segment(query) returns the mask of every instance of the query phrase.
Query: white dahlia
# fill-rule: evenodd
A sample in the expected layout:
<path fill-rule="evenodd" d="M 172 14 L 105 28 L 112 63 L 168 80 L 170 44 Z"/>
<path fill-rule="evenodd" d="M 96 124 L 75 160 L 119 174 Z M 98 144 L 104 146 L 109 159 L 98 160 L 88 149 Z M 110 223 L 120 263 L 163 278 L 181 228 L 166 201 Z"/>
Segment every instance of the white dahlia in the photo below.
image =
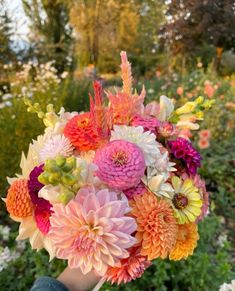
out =
<path fill-rule="evenodd" d="M 119 125 L 121 126 L 114 125 L 114 129 L 111 133 L 111 141 L 116 140 L 123 140 L 131 142 L 137 145 L 142 151 L 144 155 L 146 166 L 149 166 L 154 164 L 156 160 L 156 155 L 157 157 L 160 153 L 159 146 L 160 146 L 158 142 L 157 143 L 156 138 L 155 134 L 154 134 L 149 131 L 144 132 L 144 128 L 141 126 L 134 127 L 123 125 Z"/>

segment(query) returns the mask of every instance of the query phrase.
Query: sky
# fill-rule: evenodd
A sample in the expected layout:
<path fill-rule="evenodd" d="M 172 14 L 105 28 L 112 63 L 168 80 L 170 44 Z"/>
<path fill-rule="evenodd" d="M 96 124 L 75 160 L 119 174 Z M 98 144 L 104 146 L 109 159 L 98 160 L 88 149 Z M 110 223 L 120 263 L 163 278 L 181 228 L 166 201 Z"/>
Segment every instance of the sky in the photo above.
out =
<path fill-rule="evenodd" d="M 5 5 L 8 12 L 9 17 L 13 20 L 13 29 L 12 27 L 13 32 L 12 41 L 14 42 L 14 46 L 18 46 L 18 49 L 25 45 L 28 41 L 29 27 L 29 20 L 25 14 L 24 11 L 21 0 L 5 0 Z"/>

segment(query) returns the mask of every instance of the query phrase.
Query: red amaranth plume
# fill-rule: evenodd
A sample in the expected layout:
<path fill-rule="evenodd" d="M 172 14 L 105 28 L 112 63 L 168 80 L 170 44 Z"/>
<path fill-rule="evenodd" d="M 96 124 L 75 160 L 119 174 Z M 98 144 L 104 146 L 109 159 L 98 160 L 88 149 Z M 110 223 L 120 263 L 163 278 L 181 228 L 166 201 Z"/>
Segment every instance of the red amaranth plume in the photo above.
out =
<path fill-rule="evenodd" d="M 110 130 L 112 126 L 112 121 L 111 110 L 106 107 L 105 107 L 104 103 L 103 90 L 101 83 L 99 81 L 95 81 L 93 82 L 94 94 L 94 99 L 91 94 L 89 94 L 90 98 L 90 113 L 91 119 L 93 123 L 98 136 L 104 141 L 109 139 L 110 135 Z"/>

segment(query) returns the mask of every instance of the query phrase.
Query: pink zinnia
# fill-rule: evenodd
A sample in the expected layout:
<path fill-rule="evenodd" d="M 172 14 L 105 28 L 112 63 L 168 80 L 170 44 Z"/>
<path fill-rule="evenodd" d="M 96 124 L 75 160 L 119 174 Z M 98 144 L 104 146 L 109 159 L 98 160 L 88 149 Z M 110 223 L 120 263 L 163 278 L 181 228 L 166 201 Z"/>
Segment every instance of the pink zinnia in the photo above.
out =
<path fill-rule="evenodd" d="M 123 191 L 123 192 L 127 197 L 129 200 L 133 198 L 134 195 L 142 195 L 146 192 L 146 188 L 143 182 L 142 181 L 135 187 L 133 187 Z"/>
<path fill-rule="evenodd" d="M 144 116 L 135 115 L 131 122 L 131 125 L 136 127 L 137 126 L 142 126 L 144 129 L 144 131 L 150 131 L 155 134 L 156 134 L 156 129 L 159 124 L 159 121 L 154 117 L 147 116 L 143 117 Z"/>
<path fill-rule="evenodd" d="M 106 189 L 101 190 L 97 192 L 93 189 L 84 188 L 78 191 L 78 195 L 65 206 L 61 204 L 55 204 L 53 208 L 54 212 L 50 219 L 51 224 L 50 237 L 56 248 L 56 257 L 63 259 L 67 259 L 70 268 L 76 268 L 80 267 L 84 275 L 94 269 L 101 277 L 106 273 L 108 266 L 114 267 L 120 265 L 120 260 L 129 257 L 127 249 L 133 246 L 136 242 L 135 238 L 130 235 L 138 228 L 134 219 L 125 215 L 130 211 L 127 200 L 119 200 L 117 194 Z"/>
<path fill-rule="evenodd" d="M 185 165 L 186 171 L 188 174 L 195 175 L 197 171 L 197 168 L 200 167 L 201 156 L 191 144 L 189 141 L 183 138 L 180 137 L 175 140 L 169 141 L 168 140 L 168 145 L 170 149 L 170 151 L 174 156 L 176 159 L 180 159 Z"/>
<path fill-rule="evenodd" d="M 116 140 L 111 142 L 110 142 L 103 147 L 97 150 L 95 155 L 94 162 L 98 167 L 98 169 L 96 173 L 100 180 L 105 183 L 111 188 L 119 190 L 125 190 L 132 187 L 136 186 L 140 181 L 144 174 L 145 168 L 145 162 L 143 153 L 140 148 L 136 145 L 130 142 L 123 140 Z"/>
<path fill-rule="evenodd" d="M 108 281 L 112 283 L 112 284 L 117 283 L 118 285 L 122 283 L 127 283 L 131 281 L 141 277 L 145 270 L 145 269 L 151 265 L 151 262 L 146 259 L 146 257 L 141 255 L 140 252 L 139 248 L 133 247 L 130 251 L 130 256 L 126 259 L 122 259 L 121 262 L 121 266 L 115 267 L 109 267 L 106 274 L 104 278 Z"/>

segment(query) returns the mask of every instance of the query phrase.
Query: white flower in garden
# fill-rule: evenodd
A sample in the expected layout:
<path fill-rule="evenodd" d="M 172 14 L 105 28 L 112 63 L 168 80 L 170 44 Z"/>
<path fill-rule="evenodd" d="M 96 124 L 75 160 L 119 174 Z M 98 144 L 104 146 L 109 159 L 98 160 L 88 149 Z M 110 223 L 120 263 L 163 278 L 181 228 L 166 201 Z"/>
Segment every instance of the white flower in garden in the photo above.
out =
<path fill-rule="evenodd" d="M 124 125 L 119 125 L 121 126 L 114 125 L 114 129 L 111 133 L 111 141 L 114 140 L 125 140 L 133 143 L 137 145 L 143 152 L 145 160 L 146 165 L 148 166 L 152 165 L 155 161 L 157 155 L 160 153 L 158 141 L 157 143 L 155 134 L 151 133 L 150 131 L 144 132 L 144 130 L 142 126 L 134 127 L 132 127 Z"/>
<path fill-rule="evenodd" d="M 66 71 L 65 71 L 61 74 L 61 78 L 64 79 L 68 76 L 68 72 Z"/>
<path fill-rule="evenodd" d="M 3 240 L 7 241 L 9 238 L 10 232 L 10 228 L 8 226 L 4 226 L 0 225 L 0 235 L 2 236 Z"/>
<path fill-rule="evenodd" d="M 221 234 L 218 238 L 218 245 L 221 247 L 225 246 L 224 245 L 228 240 L 227 239 L 227 235 L 225 234 Z"/>
<path fill-rule="evenodd" d="M 9 93 L 7 93 L 3 95 L 2 98 L 3 101 L 13 98 L 13 95 Z"/>
<path fill-rule="evenodd" d="M 235 291 L 235 280 L 232 280 L 231 283 L 225 283 L 221 285 L 219 291 Z"/>
<path fill-rule="evenodd" d="M 3 270 L 7 268 L 9 262 L 16 260 L 18 258 L 19 258 L 20 255 L 21 254 L 14 251 L 12 253 L 8 247 L 3 248 L 5 249 L 0 250 L 0 273 Z"/>
<path fill-rule="evenodd" d="M 66 157 L 70 156 L 73 152 L 73 147 L 69 140 L 63 135 L 55 135 L 48 139 L 40 151 L 39 155 L 40 157 L 40 161 L 44 162 L 45 161 L 50 158 L 52 159 L 59 155 Z"/>

